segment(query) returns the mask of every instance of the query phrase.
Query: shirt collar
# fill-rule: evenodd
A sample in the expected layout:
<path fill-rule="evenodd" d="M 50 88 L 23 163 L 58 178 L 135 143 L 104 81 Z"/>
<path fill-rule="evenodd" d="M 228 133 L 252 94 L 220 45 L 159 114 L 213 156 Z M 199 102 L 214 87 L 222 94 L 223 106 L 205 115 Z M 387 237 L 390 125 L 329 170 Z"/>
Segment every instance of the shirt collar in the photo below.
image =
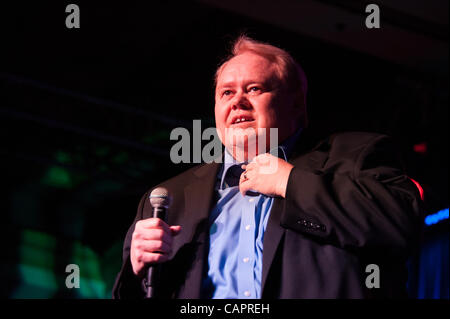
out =
<path fill-rule="evenodd" d="M 268 153 L 278 157 L 287 161 L 289 157 L 292 152 L 293 148 L 301 133 L 302 129 L 300 127 L 297 131 L 288 138 L 280 145 L 271 149 Z M 222 166 L 222 170 L 220 171 L 219 176 L 221 176 L 220 183 L 220 189 L 223 189 L 224 180 L 227 172 L 229 168 L 235 165 L 242 165 L 247 163 L 245 162 L 238 162 L 229 152 L 227 148 L 225 148 L 224 161 Z"/>

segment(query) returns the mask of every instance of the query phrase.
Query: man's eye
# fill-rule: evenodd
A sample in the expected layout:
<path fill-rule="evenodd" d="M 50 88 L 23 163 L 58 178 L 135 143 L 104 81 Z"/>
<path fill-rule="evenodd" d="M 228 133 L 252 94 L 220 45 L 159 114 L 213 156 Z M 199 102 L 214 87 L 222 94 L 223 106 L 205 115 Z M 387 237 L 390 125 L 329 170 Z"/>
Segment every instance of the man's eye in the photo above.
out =
<path fill-rule="evenodd" d="M 227 96 L 231 94 L 233 92 L 230 90 L 225 90 L 224 92 L 223 90 L 222 96 Z"/>
<path fill-rule="evenodd" d="M 262 90 L 258 87 L 256 86 L 255 86 L 253 88 L 252 86 L 249 90 L 249 92 L 257 92 Z"/>

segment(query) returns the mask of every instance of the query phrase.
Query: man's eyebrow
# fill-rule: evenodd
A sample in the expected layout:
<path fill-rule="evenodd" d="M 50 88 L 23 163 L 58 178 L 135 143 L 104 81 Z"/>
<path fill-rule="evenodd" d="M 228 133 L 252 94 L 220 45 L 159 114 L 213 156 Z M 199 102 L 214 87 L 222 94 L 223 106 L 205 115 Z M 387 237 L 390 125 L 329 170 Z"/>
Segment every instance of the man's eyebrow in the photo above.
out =
<path fill-rule="evenodd" d="M 217 88 L 230 87 L 231 87 L 236 83 L 232 82 L 226 82 L 224 83 L 220 83 L 218 86 L 217 84 Z"/>
<path fill-rule="evenodd" d="M 254 80 L 249 80 L 244 83 L 245 86 L 252 84 L 266 84 L 267 82 L 268 81 Z M 229 82 L 221 83 L 217 85 L 217 88 L 220 88 L 231 87 L 235 85 L 235 82 L 231 81 Z"/>

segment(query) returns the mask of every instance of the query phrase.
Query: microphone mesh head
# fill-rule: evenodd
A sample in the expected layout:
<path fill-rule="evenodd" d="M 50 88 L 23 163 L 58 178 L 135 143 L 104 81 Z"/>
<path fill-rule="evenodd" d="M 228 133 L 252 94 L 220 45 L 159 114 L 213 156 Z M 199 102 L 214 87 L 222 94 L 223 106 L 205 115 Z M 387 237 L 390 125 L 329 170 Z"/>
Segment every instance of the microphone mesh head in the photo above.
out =
<path fill-rule="evenodd" d="M 162 207 L 167 208 L 170 206 L 171 202 L 171 198 L 169 193 L 167 189 L 162 187 L 158 187 L 151 192 L 150 197 L 149 195 L 151 205 L 156 208 L 158 207 Z"/>

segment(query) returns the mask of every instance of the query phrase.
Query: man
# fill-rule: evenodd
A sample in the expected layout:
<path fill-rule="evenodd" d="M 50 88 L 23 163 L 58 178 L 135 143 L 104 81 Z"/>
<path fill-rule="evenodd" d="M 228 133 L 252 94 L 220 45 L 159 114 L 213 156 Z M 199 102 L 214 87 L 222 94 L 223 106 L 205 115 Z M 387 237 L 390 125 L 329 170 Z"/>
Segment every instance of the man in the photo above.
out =
<path fill-rule="evenodd" d="M 224 162 L 200 165 L 161 184 L 171 192 L 174 201 L 169 209 L 167 223 L 152 218 L 152 209 L 148 199 L 149 192 L 142 197 L 135 220 L 128 232 L 124 244 L 123 265 L 113 290 L 113 298 L 143 298 L 142 280 L 148 265 L 160 264 L 158 296 L 164 298 L 356 298 L 405 296 L 406 287 L 405 262 L 417 229 L 421 204 L 419 192 L 411 180 L 404 174 L 394 155 L 395 149 L 387 136 L 368 133 L 342 133 L 330 137 L 311 150 L 307 150 L 306 125 L 306 79 L 300 67 L 287 52 L 273 46 L 241 36 L 235 43 L 232 56 L 216 70 L 215 115 L 218 134 L 225 147 Z M 367 285 L 368 265 L 379 269 L 379 280 L 374 287 Z M 273 133 L 268 128 L 276 128 L 281 145 L 275 151 L 269 147 Z"/>

